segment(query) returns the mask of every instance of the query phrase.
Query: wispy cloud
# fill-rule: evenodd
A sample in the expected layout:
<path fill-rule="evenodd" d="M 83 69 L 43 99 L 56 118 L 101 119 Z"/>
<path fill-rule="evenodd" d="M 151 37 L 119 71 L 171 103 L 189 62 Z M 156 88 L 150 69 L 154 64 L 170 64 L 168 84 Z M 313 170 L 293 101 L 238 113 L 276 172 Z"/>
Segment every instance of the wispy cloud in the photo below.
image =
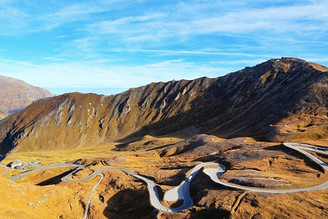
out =
<path fill-rule="evenodd" d="M 200 65 L 193 63 L 185 62 L 182 60 L 169 60 L 157 63 L 138 65 L 123 66 L 119 65 L 104 66 L 100 64 L 96 66 L 91 65 L 94 63 L 82 62 L 73 62 L 41 65 L 37 65 L 27 62 L 20 62 L 12 60 L 0 59 L 0 67 L 5 75 L 10 75 L 13 77 L 19 78 L 27 82 L 37 86 L 41 86 L 51 88 L 66 87 L 85 88 L 89 87 L 108 88 L 125 88 L 134 87 L 157 81 L 167 81 L 175 79 L 192 79 L 204 76 L 210 76 L 214 77 L 229 72 L 229 69 L 207 65 Z M 24 68 L 24 72 L 20 71 Z"/>
<path fill-rule="evenodd" d="M 62 4 L 55 1 L 44 1 L 41 3 L 35 0 L 27 1 L 11 1 L 1 1 L 0 16 L 0 23 L 3 28 L 0 31 L 0 35 L 20 35 L 26 33 L 45 31 L 48 31 L 66 24 L 69 23 L 73 23 L 82 21 L 87 22 L 89 21 L 91 15 L 94 14 L 112 11 L 121 6 L 119 5 L 117 0 L 103 1 L 95 1 L 84 3 Z"/>
<path fill-rule="evenodd" d="M 272 55 L 260 54 L 240 53 L 234 52 L 222 52 L 215 50 L 166 50 L 160 50 L 142 49 L 115 49 L 110 51 L 115 52 L 132 52 L 149 53 L 153 53 L 165 55 L 204 55 L 223 56 L 234 56 L 253 57 L 264 57 L 268 58 L 272 57 Z"/>
<path fill-rule="evenodd" d="M 328 2 L 324 0 L 279 0 L 275 1 L 255 0 L 241 1 L 237 0 L 223 1 L 208 0 L 204 1 L 194 0 L 171 1 L 129 0 L 125 1 L 113 0 L 60 1 L 16 0 L 1 0 L 0 5 L 0 44 L 0 73 L 23 79 L 33 84 L 46 87 L 64 86 L 79 87 L 124 87 L 137 86 L 153 81 L 187 78 L 189 79 L 205 75 L 213 77 L 272 58 L 284 56 L 296 56 L 328 64 L 326 58 L 328 49 L 326 41 L 328 34 Z"/>
<path fill-rule="evenodd" d="M 125 17 L 114 20 L 104 21 L 87 26 L 87 30 L 94 33 L 107 35 L 116 34 L 123 36 L 126 40 L 133 39 L 138 39 L 149 40 L 149 35 L 154 35 L 158 37 L 169 38 L 178 38 L 182 36 L 186 36 L 198 34 L 228 33 L 239 34 L 253 33 L 256 31 L 269 31 L 272 33 L 283 33 L 296 31 L 300 34 L 305 31 L 318 30 L 326 31 L 326 27 L 328 22 L 328 14 L 326 13 L 328 6 L 327 1 L 314 4 L 283 6 L 279 6 L 259 9 L 257 8 L 249 8 L 239 9 L 231 12 L 223 13 L 216 13 L 214 10 L 207 14 L 198 14 L 194 11 L 192 16 L 187 16 L 187 12 L 190 12 L 194 5 L 189 5 L 188 9 L 165 13 L 161 12 L 161 16 L 145 16 Z M 181 19 L 181 15 L 186 15 L 185 19 Z M 139 19 L 145 17 L 147 19 Z"/>
<path fill-rule="evenodd" d="M 75 16 L 77 16 L 94 13 L 98 13 L 102 12 L 107 11 L 107 9 L 97 5 L 83 4 L 75 4 L 63 8 L 56 12 L 52 14 L 50 14 L 50 16 L 61 17 L 73 17 L 76 19 L 78 19 L 79 18 Z"/>
<path fill-rule="evenodd" d="M 281 6 L 278 4 L 267 7 L 258 8 L 252 6 L 255 2 L 259 3 L 264 1 L 234 1 L 227 2 L 213 1 L 189 1 L 174 5 L 170 4 L 166 5 L 160 5 L 154 8 L 145 8 L 144 12 L 133 16 L 124 16 L 130 13 L 125 13 L 121 16 L 106 16 L 100 20 L 91 16 L 101 13 L 118 10 L 134 2 L 130 1 L 123 3 L 116 0 L 111 1 L 92 1 L 65 5 L 56 10 L 56 7 L 43 11 L 36 8 L 33 10 L 38 10 L 39 14 L 32 14 L 32 12 L 19 7 L 11 1 L 5 1 L 1 10 L 0 18 L 12 19 L 16 22 L 18 19 L 25 18 L 26 22 L 26 31 L 36 28 L 28 25 L 40 24 L 48 29 L 62 25 L 68 22 L 87 21 L 80 27 L 98 34 L 133 34 L 140 39 L 142 35 L 154 34 L 171 37 L 175 36 L 199 34 L 206 34 L 219 32 L 240 33 L 246 33 L 258 30 L 266 30 L 278 32 L 286 32 L 298 30 L 325 30 L 325 25 L 328 21 L 328 14 L 326 13 L 328 6 L 327 1 L 308 1 L 295 5 Z M 47 6 L 55 5 L 50 3 Z M 245 6 L 241 8 L 235 6 Z M 219 7 L 224 8 L 219 11 Z"/>

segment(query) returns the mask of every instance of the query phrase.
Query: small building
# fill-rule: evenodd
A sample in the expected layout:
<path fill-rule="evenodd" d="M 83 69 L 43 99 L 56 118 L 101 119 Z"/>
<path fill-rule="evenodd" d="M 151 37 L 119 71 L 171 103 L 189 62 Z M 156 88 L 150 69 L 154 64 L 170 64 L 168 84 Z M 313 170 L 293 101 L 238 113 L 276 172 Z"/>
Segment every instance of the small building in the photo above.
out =
<path fill-rule="evenodd" d="M 17 169 L 15 168 L 18 167 L 22 166 L 22 162 L 19 160 L 17 160 L 11 163 L 10 164 L 9 166 L 13 169 Z"/>

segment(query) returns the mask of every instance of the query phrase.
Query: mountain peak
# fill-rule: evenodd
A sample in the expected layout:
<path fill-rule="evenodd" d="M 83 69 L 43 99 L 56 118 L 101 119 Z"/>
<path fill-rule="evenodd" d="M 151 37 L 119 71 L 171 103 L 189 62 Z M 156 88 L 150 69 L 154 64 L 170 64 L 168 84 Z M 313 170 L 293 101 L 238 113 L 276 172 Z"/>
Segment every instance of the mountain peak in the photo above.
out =
<path fill-rule="evenodd" d="M 282 58 L 277 59 L 279 58 L 275 59 L 271 59 L 275 62 L 280 62 L 289 63 L 293 62 L 300 63 L 307 63 L 307 61 L 306 60 L 294 57 L 280 57 Z"/>
<path fill-rule="evenodd" d="M 152 83 L 148 85 L 132 89 L 116 95 L 109 96 L 73 93 L 45 99 L 35 102 L 22 112 L 12 115 L 8 119 L 0 121 L 0 153 L 5 154 L 13 147 L 17 145 L 20 151 L 29 151 L 38 148 L 78 147 L 84 145 L 95 145 L 104 144 L 111 141 L 128 141 L 147 135 L 159 136 L 163 135 L 182 136 L 188 136 L 199 133 L 214 134 L 219 137 L 227 138 L 247 136 L 262 140 L 310 138 L 327 138 L 327 124 L 328 78 L 327 73 L 314 68 L 312 64 L 300 59 L 292 58 L 272 59 L 264 63 L 216 78 L 200 78 L 193 80 L 172 81 L 165 83 Z"/>
<path fill-rule="evenodd" d="M 52 96 L 51 93 L 44 89 L 43 88 L 35 87 L 24 82 L 24 81 L 0 75 L 0 88 L 1 86 L 0 95 L 0 100 L 1 104 L 0 109 L 0 119 L 1 119 L 14 112 L 20 111 L 26 107 L 34 101 L 41 98 L 48 97 Z"/>
<path fill-rule="evenodd" d="M 278 70 L 279 69 L 284 70 L 282 71 L 287 72 L 292 66 L 294 67 L 298 66 L 307 67 L 311 67 L 317 70 L 322 71 L 328 71 L 328 68 L 324 66 L 315 63 L 309 62 L 308 62 L 305 60 L 299 58 L 291 57 L 283 57 L 279 59 L 273 59 L 269 60 L 269 62 L 271 61 L 272 62 L 272 66 Z"/>
<path fill-rule="evenodd" d="M 259 64 L 253 67 L 247 67 L 237 72 L 239 74 L 243 77 L 254 81 L 257 80 L 261 82 L 261 84 L 268 84 L 268 82 L 280 82 L 285 79 L 290 79 L 294 77 L 301 77 L 305 78 L 313 74 L 313 76 L 318 75 L 318 76 L 323 72 L 328 71 L 327 67 L 314 63 L 308 62 L 302 59 L 290 57 L 283 57 L 279 59 L 271 59 L 265 62 Z M 295 76 L 287 75 L 289 74 L 293 74 Z"/>

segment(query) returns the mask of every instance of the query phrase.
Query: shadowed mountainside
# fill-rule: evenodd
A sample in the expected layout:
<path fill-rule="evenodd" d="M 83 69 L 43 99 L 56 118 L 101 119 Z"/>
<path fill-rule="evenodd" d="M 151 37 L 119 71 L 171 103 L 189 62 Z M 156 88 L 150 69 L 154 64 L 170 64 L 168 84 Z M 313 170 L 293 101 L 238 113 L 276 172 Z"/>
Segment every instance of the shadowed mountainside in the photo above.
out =
<path fill-rule="evenodd" d="M 29 105 L 34 101 L 41 98 L 53 96 L 48 91 L 42 88 L 32 86 L 20 80 L 15 79 L 3 76 L 0 75 L 0 120 L 12 113 L 19 111 L 23 109 Z"/>
<path fill-rule="evenodd" d="M 205 77 L 193 80 L 187 80 L 153 83 L 112 96 L 72 93 L 37 101 L 21 112 L 13 114 L 0 122 L 0 153 L 4 154 L 13 148 L 22 151 L 28 151 L 66 147 L 75 147 L 83 145 L 97 145 L 112 141 L 127 141 L 138 138 L 146 134 L 158 136 L 162 135 L 189 136 L 199 133 L 213 134 L 224 138 L 247 136 L 263 140 L 308 139 L 326 139 L 328 134 L 328 68 L 299 59 L 293 58 L 281 58 L 268 61 L 251 68 L 247 67 L 242 70 L 213 79 Z"/>

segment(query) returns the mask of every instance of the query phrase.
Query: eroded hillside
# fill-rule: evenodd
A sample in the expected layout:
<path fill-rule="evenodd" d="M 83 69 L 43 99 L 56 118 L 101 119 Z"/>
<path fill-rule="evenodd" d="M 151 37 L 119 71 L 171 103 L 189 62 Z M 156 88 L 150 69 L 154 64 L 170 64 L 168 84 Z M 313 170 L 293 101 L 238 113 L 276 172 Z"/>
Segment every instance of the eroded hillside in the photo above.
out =
<path fill-rule="evenodd" d="M 6 77 L 0 75 L 0 120 L 12 113 L 22 110 L 34 101 L 38 99 L 53 96 L 49 92 L 44 89 L 32 86 L 20 80 L 15 79 Z"/>
<path fill-rule="evenodd" d="M 186 137 L 199 133 L 206 133 L 225 138 L 247 136 L 267 140 L 304 139 L 310 140 L 327 139 L 328 117 L 328 77 L 327 68 L 295 58 L 282 58 L 267 61 L 252 68 L 248 67 L 240 71 L 216 78 L 201 78 L 189 81 L 186 80 L 154 83 L 138 88 L 134 88 L 120 94 L 112 96 L 73 93 L 37 101 L 21 112 L 13 115 L 0 122 L 1 153 L 5 154 L 15 146 L 15 151 L 32 151 L 36 150 L 94 145 L 98 145 L 120 140 L 124 142 L 142 137 L 147 134 L 156 136 L 165 135 Z"/>
<path fill-rule="evenodd" d="M 73 175 L 72 180 L 78 180 L 83 179 L 103 168 L 126 168 L 155 182 L 160 203 L 165 206 L 177 207 L 183 203 L 180 201 L 168 201 L 164 198 L 164 194 L 184 181 L 196 165 L 208 162 L 215 162 L 223 165 L 227 168 L 220 179 L 234 185 L 244 185 L 250 189 L 257 188 L 272 190 L 307 188 L 322 184 L 328 180 L 327 172 L 309 158 L 294 150 L 289 149 L 278 143 L 258 142 L 253 139 L 244 137 L 226 140 L 207 135 L 197 135 L 182 141 L 150 150 L 131 153 L 118 153 L 72 160 L 68 163 L 83 164 L 85 168 Z M 328 194 L 327 189 L 312 191 L 279 194 L 251 191 L 232 188 L 215 183 L 204 173 L 205 167 L 194 178 L 187 193 L 190 194 L 193 204 L 190 208 L 174 213 L 160 211 L 151 205 L 147 184 L 141 180 L 117 169 L 102 171 L 104 178 L 95 190 L 88 213 L 88 218 L 218 218 L 270 218 L 274 217 L 285 218 L 327 218 L 328 212 L 326 207 Z M 56 218 L 81 218 L 85 211 L 92 189 L 100 179 L 99 175 L 81 182 L 64 182 L 60 179 L 70 173 L 70 168 L 62 167 L 42 170 L 13 181 L 0 178 L 1 202 L 6 203 L 0 207 L 0 216 L 11 218 L 28 218 L 32 215 L 40 217 L 52 216 Z M 18 170 L 11 170 L 2 176 L 7 178 L 21 174 Z M 316 154 L 322 161 L 328 162 L 327 156 Z M 66 149 L 52 152 L 55 158 Z"/>

